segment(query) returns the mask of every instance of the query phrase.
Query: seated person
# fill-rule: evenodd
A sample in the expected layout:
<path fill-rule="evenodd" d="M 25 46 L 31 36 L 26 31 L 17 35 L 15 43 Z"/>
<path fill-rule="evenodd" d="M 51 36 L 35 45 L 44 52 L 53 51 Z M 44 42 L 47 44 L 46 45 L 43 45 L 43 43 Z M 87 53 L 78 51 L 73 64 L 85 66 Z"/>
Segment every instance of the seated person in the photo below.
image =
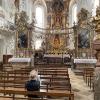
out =
<path fill-rule="evenodd" d="M 32 70 L 30 73 L 29 77 L 29 81 L 26 82 L 25 87 L 27 90 L 28 91 L 39 91 L 40 89 L 40 82 L 38 76 L 38 72 L 36 70 Z M 38 96 L 34 95 L 28 95 L 28 97 L 34 98 L 38 98 Z"/>

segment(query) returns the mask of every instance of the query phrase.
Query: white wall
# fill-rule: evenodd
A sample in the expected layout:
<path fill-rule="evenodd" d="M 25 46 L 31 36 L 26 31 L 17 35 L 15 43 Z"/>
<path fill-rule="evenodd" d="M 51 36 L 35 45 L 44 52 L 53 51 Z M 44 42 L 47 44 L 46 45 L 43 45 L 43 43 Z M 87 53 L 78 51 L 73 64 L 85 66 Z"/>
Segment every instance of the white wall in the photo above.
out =
<path fill-rule="evenodd" d="M 4 59 L 2 58 L 3 54 L 10 54 L 14 55 L 15 45 L 15 36 L 6 32 L 6 34 L 10 34 L 8 35 L 4 35 L 4 32 L 1 32 L 0 39 L 0 61 L 1 61 Z"/>
<path fill-rule="evenodd" d="M 14 0 L 2 0 L 2 8 L 4 9 L 5 19 L 13 23 L 14 23 L 14 19 L 15 11 Z"/>
<path fill-rule="evenodd" d="M 5 44 L 4 42 L 5 45 L 3 46 L 5 47 L 4 54 L 10 54 L 14 55 L 15 42 L 14 36 L 8 36 L 10 37 L 5 37 L 4 40 Z"/>
<path fill-rule="evenodd" d="M 32 10 L 33 1 L 31 0 L 26 0 L 26 12 L 29 18 L 29 23 L 33 22 L 32 21 L 32 12 L 33 8 Z"/>
<path fill-rule="evenodd" d="M 20 5 L 19 3 L 20 8 L 19 6 L 20 12 L 23 11 L 25 11 L 28 17 L 28 20 L 30 24 L 32 20 L 32 5 L 33 3 L 32 2 L 34 1 L 30 0 L 20 0 Z"/>

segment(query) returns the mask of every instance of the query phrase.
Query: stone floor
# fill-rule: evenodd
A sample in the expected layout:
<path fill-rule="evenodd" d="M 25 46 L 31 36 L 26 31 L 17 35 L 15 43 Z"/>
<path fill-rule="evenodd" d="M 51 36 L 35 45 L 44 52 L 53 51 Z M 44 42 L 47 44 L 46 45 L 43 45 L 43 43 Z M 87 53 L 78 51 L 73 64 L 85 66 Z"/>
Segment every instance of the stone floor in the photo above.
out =
<path fill-rule="evenodd" d="M 94 100 L 92 89 L 91 91 L 90 89 L 86 84 L 84 81 L 82 76 L 75 75 L 71 69 L 69 69 L 69 74 L 71 82 L 72 88 L 73 92 L 74 90 L 75 100 Z"/>

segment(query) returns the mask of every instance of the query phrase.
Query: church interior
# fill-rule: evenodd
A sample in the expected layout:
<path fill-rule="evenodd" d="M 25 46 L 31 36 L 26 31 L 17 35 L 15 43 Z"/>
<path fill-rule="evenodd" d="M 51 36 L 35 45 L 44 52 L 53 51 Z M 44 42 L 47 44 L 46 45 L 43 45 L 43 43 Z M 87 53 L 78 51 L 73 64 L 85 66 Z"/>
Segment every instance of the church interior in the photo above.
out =
<path fill-rule="evenodd" d="M 0 0 L 0 99 L 3 100 L 100 100 L 100 22 L 99 24 L 100 18 L 100 0 Z M 29 80 L 29 74 L 32 70 L 36 70 L 40 79 L 40 91 L 27 91 L 25 88 L 25 82 Z M 29 98 L 28 94 L 38 96 L 38 98 L 33 97 Z"/>

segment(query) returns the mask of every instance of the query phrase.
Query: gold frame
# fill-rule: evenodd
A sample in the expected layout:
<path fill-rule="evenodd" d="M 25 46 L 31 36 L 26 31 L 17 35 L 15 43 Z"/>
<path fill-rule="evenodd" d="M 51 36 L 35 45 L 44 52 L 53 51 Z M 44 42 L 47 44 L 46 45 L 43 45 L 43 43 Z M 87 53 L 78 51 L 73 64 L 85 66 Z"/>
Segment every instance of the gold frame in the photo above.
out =
<path fill-rule="evenodd" d="M 27 47 L 18 47 L 18 42 L 19 44 L 18 40 L 19 42 L 19 36 L 20 32 L 18 32 L 16 33 L 17 41 L 16 40 L 17 48 L 20 49 L 25 49 L 29 48 L 29 34 L 26 30 L 26 33 L 24 30 L 23 34 L 24 32 L 27 37 Z"/>
<path fill-rule="evenodd" d="M 74 36 L 75 41 L 74 46 L 75 44 L 75 57 L 78 58 L 82 58 L 83 56 L 81 55 L 85 54 L 87 55 L 83 57 L 85 58 L 89 58 L 93 56 L 92 45 L 94 35 L 94 31 L 93 31 L 91 26 L 87 25 L 86 25 L 85 29 L 89 31 L 89 40 L 90 44 L 89 42 L 90 46 L 89 48 L 79 48 L 78 45 L 79 45 L 78 42 L 79 44 L 78 38 L 79 30 L 80 30 L 80 26 L 77 26 L 74 30 L 74 32 L 75 36 L 74 34 L 75 38 Z M 84 28 L 81 27 L 83 30 Z"/>

